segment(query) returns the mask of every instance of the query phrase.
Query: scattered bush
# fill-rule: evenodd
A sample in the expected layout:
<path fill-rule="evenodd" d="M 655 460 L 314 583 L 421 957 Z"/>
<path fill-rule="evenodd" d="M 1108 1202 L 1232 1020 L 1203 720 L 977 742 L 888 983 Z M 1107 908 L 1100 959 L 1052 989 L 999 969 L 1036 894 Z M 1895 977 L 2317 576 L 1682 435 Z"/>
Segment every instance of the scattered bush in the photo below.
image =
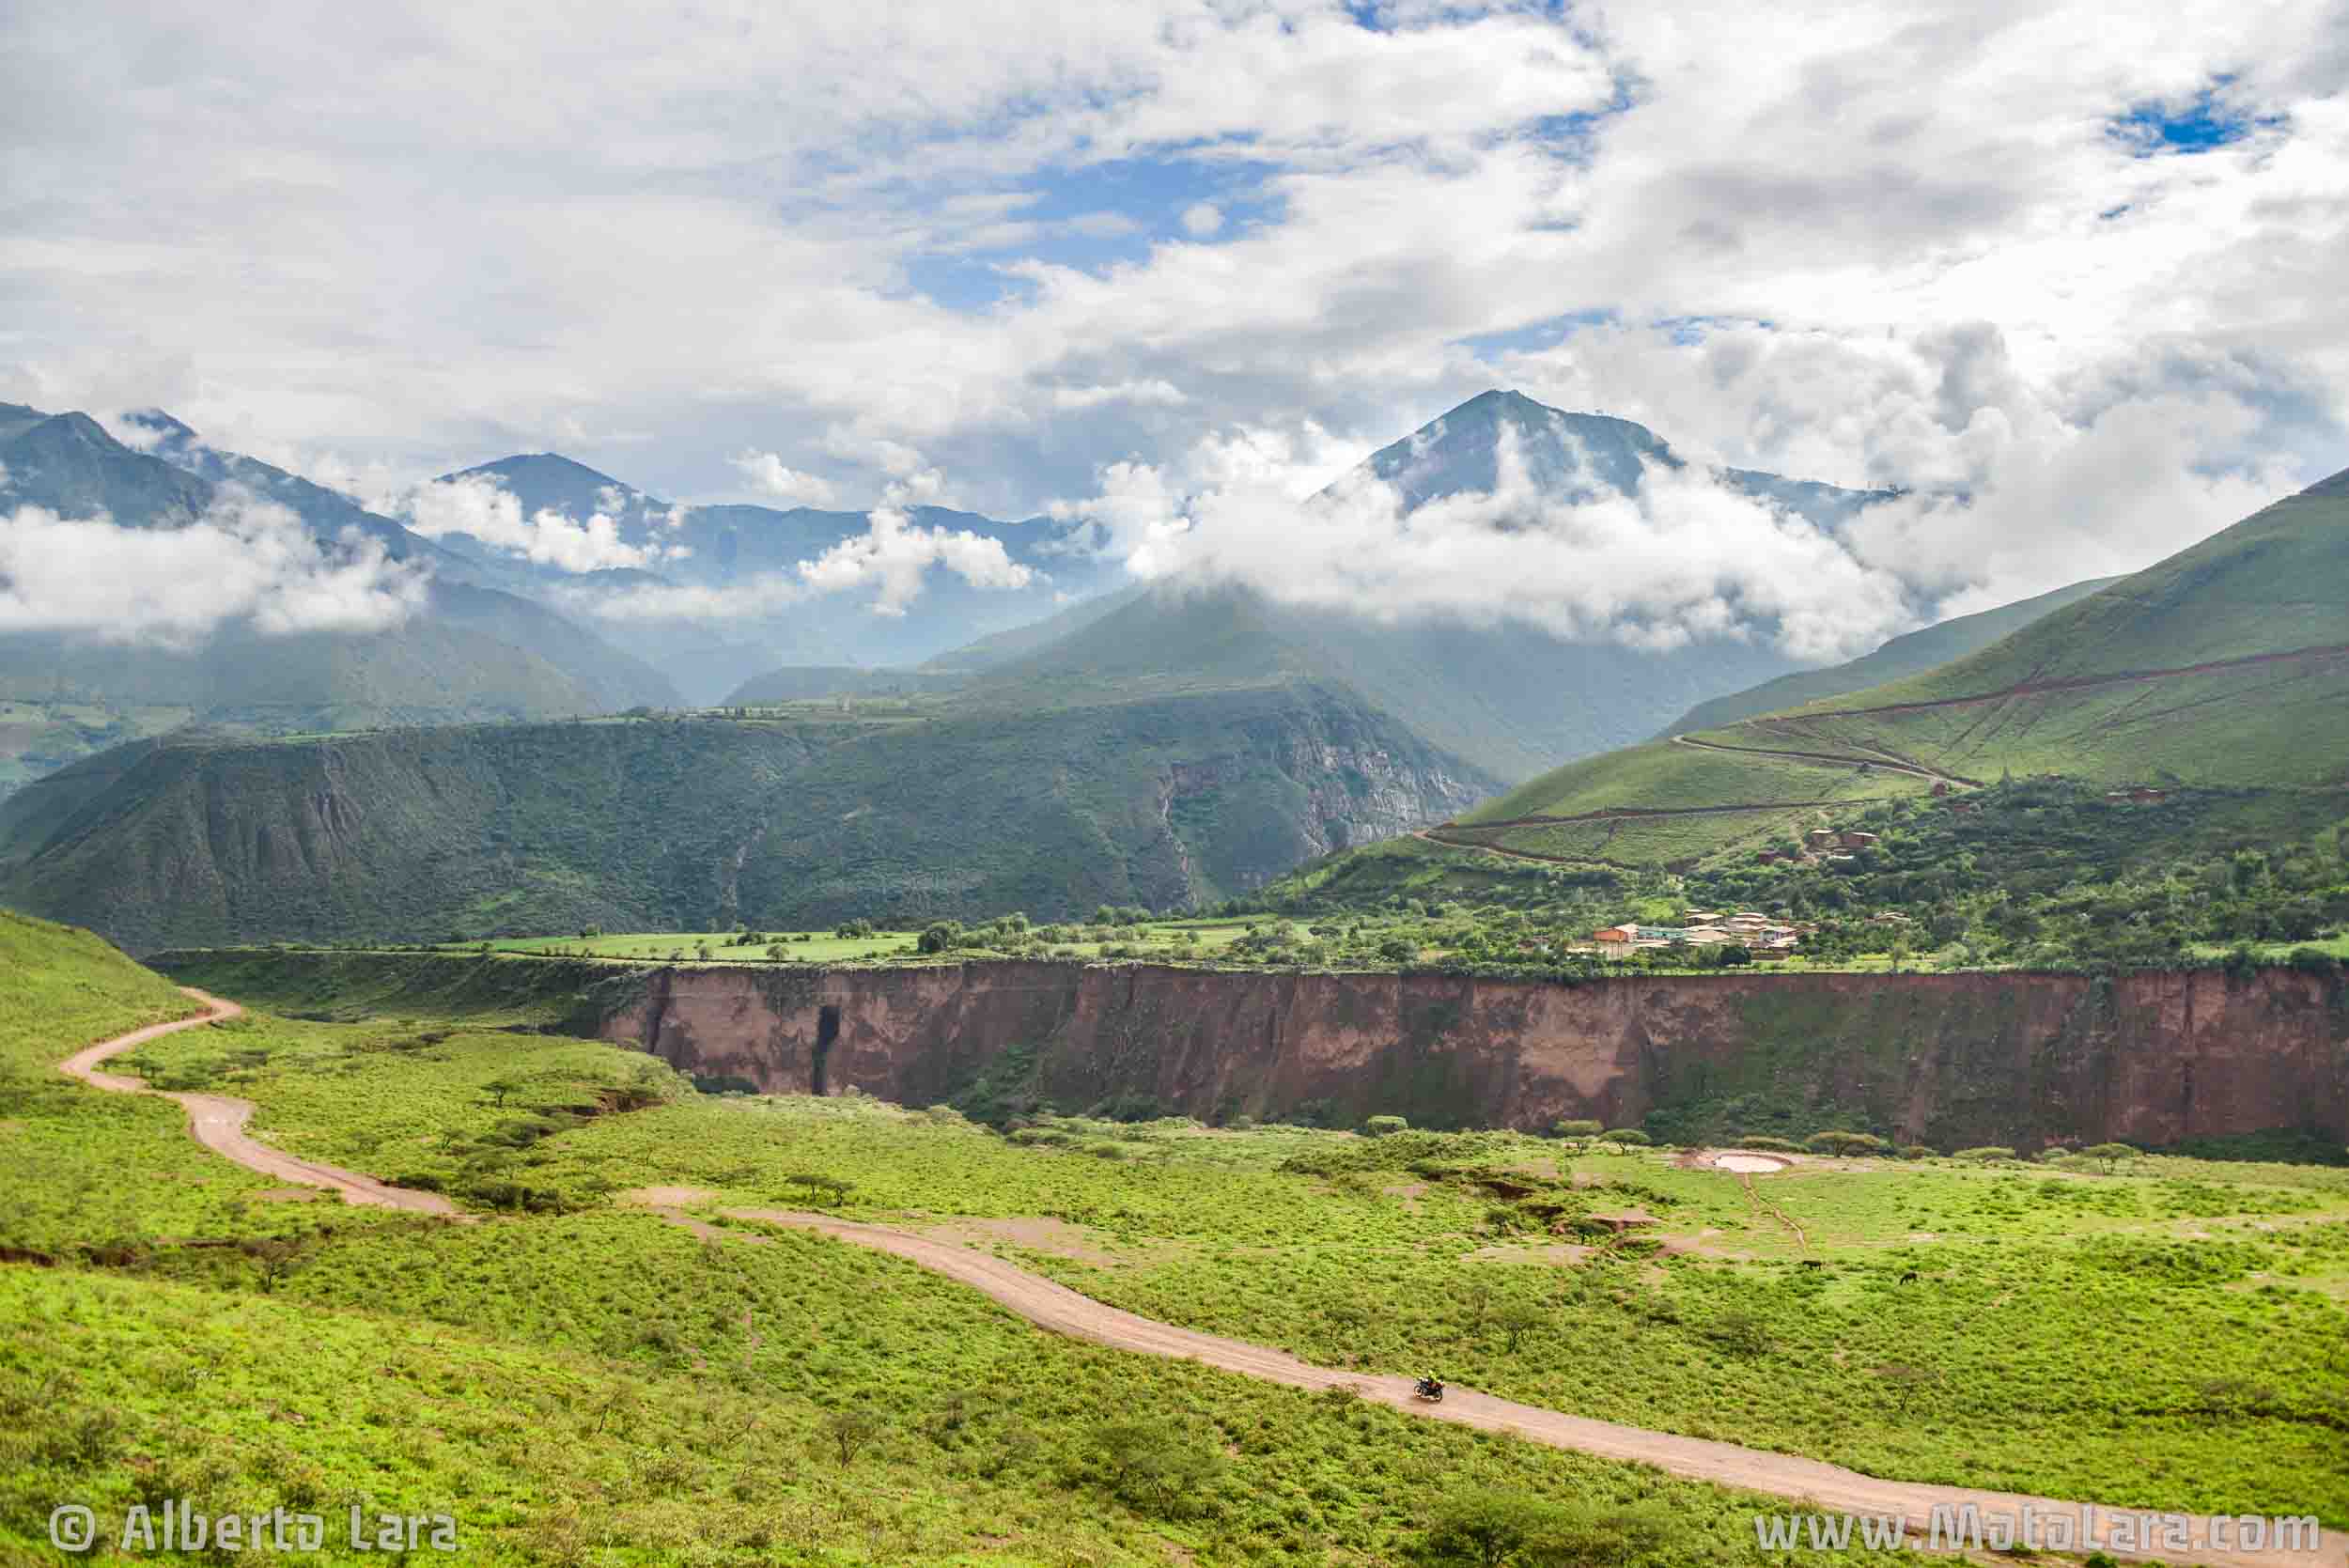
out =
<path fill-rule="evenodd" d="M 1363 1131 L 1367 1136 L 1377 1138 L 1408 1130 L 1408 1119 L 1398 1115 L 1375 1115 L 1368 1118 L 1363 1125 Z"/>

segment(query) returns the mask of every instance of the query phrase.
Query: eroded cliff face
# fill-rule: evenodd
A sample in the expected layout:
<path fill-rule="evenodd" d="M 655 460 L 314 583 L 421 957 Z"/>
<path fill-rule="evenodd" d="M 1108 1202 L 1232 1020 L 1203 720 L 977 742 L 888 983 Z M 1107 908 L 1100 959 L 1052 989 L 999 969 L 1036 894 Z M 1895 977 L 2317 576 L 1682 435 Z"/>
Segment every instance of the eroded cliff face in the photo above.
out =
<path fill-rule="evenodd" d="M 813 971 L 674 968 L 646 973 L 639 992 L 602 1017 L 598 1031 L 705 1077 L 742 1079 L 770 1093 L 862 1091 L 914 1106 L 945 1100 L 1014 1052 L 1033 1053 L 1039 1092 L 1066 1110 L 1130 1093 L 1200 1118 L 1282 1116 L 1318 1100 L 1345 1118 L 1401 1113 L 1419 1126 L 1544 1127 L 1564 1116 L 1632 1126 L 1656 1109 L 1751 1095 L 1844 1108 L 1911 1141 L 1941 1144 L 2123 1139 L 2150 1143 L 2305 1126 L 2349 1139 L 2349 986 L 2285 970 L 2233 979 L 2217 970 L 2100 978 L 2049 975 L 1743 975 L 1613 980 L 1576 986 L 1429 976 L 1212 972 L 1162 967 L 992 963 L 948 968 Z"/>

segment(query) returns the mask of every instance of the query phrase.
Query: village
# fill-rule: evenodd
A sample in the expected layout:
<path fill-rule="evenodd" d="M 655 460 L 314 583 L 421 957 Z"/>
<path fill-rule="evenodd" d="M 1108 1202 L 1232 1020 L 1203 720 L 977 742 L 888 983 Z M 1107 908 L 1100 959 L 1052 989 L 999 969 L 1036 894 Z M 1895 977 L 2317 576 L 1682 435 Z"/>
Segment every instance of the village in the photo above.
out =
<path fill-rule="evenodd" d="M 1683 946 L 1692 948 L 1737 948 L 1752 958 L 1765 960 L 1791 955 L 1814 925 L 1772 917 L 1762 911 L 1690 910 L 1675 924 L 1624 924 L 1599 928 L 1569 950 L 1614 956 Z M 1876 833 L 1854 830 L 1817 829 L 1805 833 L 1800 848 L 1764 848 L 1755 853 L 1759 863 L 1850 862 L 1861 852 L 1876 848 L 1880 841 Z M 1906 923 L 1906 916 L 1880 913 L 1872 924 Z"/>

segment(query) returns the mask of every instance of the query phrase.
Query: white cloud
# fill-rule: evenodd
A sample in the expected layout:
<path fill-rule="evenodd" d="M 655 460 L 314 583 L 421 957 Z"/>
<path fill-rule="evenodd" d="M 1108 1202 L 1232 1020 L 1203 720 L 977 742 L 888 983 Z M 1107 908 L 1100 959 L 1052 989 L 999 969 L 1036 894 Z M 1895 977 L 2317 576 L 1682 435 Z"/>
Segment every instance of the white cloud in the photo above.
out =
<path fill-rule="evenodd" d="M 290 510 L 229 489 L 197 522 L 174 530 L 123 528 L 102 515 L 73 520 L 30 505 L 0 519 L 0 632 L 66 632 L 109 643 L 192 646 L 226 623 L 244 623 L 264 635 L 380 631 L 398 625 L 424 608 L 429 585 L 426 573 L 386 559 L 380 544 L 352 534 L 332 547 L 321 545 Z"/>
<path fill-rule="evenodd" d="M 569 573 L 654 566 L 675 553 L 671 549 L 625 542 L 617 517 L 601 511 L 582 521 L 549 508 L 525 516 L 521 501 L 493 474 L 470 474 L 421 484 L 402 497 L 399 509 L 413 531 L 432 538 L 463 533 L 490 547 Z"/>
<path fill-rule="evenodd" d="M 1112 385 L 1054 387 L 1052 394 L 1052 407 L 1064 411 L 1086 410 L 1112 403 L 1124 403 L 1141 406 L 1178 407 L 1190 400 L 1180 389 L 1166 380 L 1154 379 L 1149 380 L 1122 382 Z"/>
<path fill-rule="evenodd" d="M 1213 203 L 1200 202 L 1188 207 L 1181 214 L 1181 224 L 1186 232 L 1195 238 L 1209 237 L 1221 230 L 1224 223 L 1224 214 Z"/>
<path fill-rule="evenodd" d="M 835 488 L 821 476 L 790 468 L 774 453 L 744 450 L 727 460 L 752 486 L 765 495 L 795 505 L 824 506 L 835 500 Z"/>
<path fill-rule="evenodd" d="M 927 569 L 938 565 L 979 589 L 1024 589 L 1041 578 L 1032 567 L 1011 561 L 1001 540 L 970 531 L 914 525 L 905 506 L 926 490 L 935 489 L 936 473 L 926 472 L 892 487 L 888 498 L 869 514 L 867 533 L 837 542 L 816 559 L 800 563 L 798 574 L 810 590 L 825 594 L 870 584 L 877 590 L 869 607 L 877 614 L 900 617 L 921 594 Z"/>

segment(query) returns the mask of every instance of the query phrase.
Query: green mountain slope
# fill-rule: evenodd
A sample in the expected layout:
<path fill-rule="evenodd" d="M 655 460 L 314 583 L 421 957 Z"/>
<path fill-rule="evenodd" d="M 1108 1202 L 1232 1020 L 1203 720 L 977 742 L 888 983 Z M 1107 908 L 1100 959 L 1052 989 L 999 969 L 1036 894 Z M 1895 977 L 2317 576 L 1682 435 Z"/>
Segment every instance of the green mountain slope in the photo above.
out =
<path fill-rule="evenodd" d="M 2083 582 L 1976 614 L 1955 617 L 1893 639 L 1864 657 L 1833 667 L 1787 675 L 1745 691 L 1699 704 L 1663 731 L 1666 737 L 1698 731 L 1869 688 L 1926 671 L 1983 648 L 2025 626 L 2121 580 L 2114 577 Z"/>
<path fill-rule="evenodd" d="M 820 925 L 855 915 L 908 920 L 1024 908 L 1043 917 L 1089 910 L 1103 901 L 1169 908 L 1249 890 L 1306 858 L 1402 831 L 1465 807 L 1492 784 L 1342 691 L 1299 682 L 1030 708 L 957 709 L 905 722 L 632 721 L 437 729 L 311 741 L 241 742 L 177 738 L 116 747 L 0 801 L 0 901 L 88 924 L 136 949 L 288 937 L 379 939 L 538 931 L 593 924 L 617 928 L 710 928 L 736 919 Z"/>
<path fill-rule="evenodd" d="M 2218 815 L 2242 823 L 2247 843 L 2294 822 L 2327 823 L 2342 812 L 2349 787 L 2349 475 L 2284 499 L 2183 552 L 2058 608 L 1980 650 L 1916 675 L 1568 765 L 1532 780 L 1437 831 L 1443 840 L 1550 862 L 1672 866 L 1781 844 L 1867 805 L 1934 790 L 1956 794 L 2007 775 L 2054 774 L 2108 790 L 2130 786 L 2212 794 Z M 2195 814 L 2201 842 L 2211 842 L 2213 812 Z M 2146 817 L 2145 846 L 2158 846 L 2159 818 Z"/>

